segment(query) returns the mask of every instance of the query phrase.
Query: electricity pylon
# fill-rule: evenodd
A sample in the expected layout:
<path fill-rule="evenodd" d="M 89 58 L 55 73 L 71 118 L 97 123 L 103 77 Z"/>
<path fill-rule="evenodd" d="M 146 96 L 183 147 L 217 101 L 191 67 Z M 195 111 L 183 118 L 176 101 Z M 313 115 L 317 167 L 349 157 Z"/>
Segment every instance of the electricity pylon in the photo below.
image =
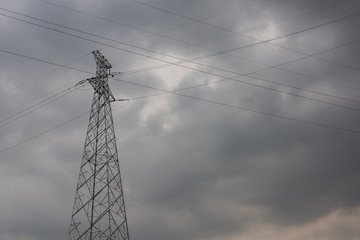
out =
<path fill-rule="evenodd" d="M 112 66 L 100 52 L 96 50 L 93 53 L 96 63 L 96 76 L 82 81 L 76 85 L 80 85 L 89 82 L 94 89 L 94 93 L 82 159 L 71 220 L 68 237 L 69 240 L 128 240 L 129 236 L 120 171 L 114 127 L 110 102 L 116 101 L 108 85 L 108 76 L 112 75 L 110 71 Z"/>

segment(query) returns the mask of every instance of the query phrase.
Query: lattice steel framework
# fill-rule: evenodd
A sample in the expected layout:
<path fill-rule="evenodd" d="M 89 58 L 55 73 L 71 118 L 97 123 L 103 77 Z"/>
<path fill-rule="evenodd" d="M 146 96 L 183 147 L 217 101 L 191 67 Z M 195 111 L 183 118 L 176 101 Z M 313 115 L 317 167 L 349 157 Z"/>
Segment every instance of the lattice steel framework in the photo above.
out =
<path fill-rule="evenodd" d="M 129 236 L 124 201 L 123 189 L 121 179 L 111 107 L 110 102 L 115 101 L 108 84 L 108 77 L 110 73 L 111 65 L 103 55 L 98 51 L 94 51 L 93 54 L 95 58 L 97 67 L 96 76 L 82 81 L 78 84 L 89 82 L 94 89 L 94 93 L 82 160 L 80 170 L 68 237 L 69 240 L 128 240 Z"/>

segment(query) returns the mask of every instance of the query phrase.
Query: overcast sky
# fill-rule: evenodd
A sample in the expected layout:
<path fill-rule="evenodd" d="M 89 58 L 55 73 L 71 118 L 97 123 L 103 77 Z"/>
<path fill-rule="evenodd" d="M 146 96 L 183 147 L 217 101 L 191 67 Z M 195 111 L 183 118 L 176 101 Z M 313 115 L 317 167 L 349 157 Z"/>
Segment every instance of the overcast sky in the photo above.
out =
<path fill-rule="evenodd" d="M 62 240 L 67 238 L 93 92 L 91 86 L 73 87 L 80 80 L 94 76 L 96 66 L 91 52 L 99 49 L 113 66 L 112 72 L 123 72 L 109 83 L 116 98 L 127 98 L 131 101 L 112 103 L 114 120 L 130 235 L 130 239 L 143 240 L 171 239 L 176 240 L 358 240 L 360 236 L 360 161 L 360 81 L 360 0 L 73 0 L 0 0 L 0 240 Z"/>

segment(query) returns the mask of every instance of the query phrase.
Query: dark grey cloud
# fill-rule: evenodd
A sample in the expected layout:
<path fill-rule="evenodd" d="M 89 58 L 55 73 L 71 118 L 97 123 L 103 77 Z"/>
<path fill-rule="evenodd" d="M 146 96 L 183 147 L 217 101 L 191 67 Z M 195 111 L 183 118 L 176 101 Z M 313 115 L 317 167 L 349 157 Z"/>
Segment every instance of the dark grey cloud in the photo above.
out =
<path fill-rule="evenodd" d="M 116 98 L 130 98 L 129 103 L 117 102 L 112 105 L 131 237 L 135 239 L 278 239 L 281 232 L 287 240 L 308 239 L 355 239 L 359 233 L 354 223 L 359 221 L 360 196 L 356 185 L 360 180 L 358 156 L 359 133 L 337 129 L 359 130 L 359 116 L 358 49 L 357 16 L 263 44 L 242 48 L 247 45 L 310 28 L 358 12 L 360 7 L 357 1 L 294 0 L 242 1 L 176 1 L 154 0 L 144 2 L 155 7 L 151 8 L 132 1 L 55 1 L 51 2 L 109 19 L 103 20 L 36 0 L 28 1 L 3 1 L 3 8 L 116 40 L 110 41 L 15 15 L 1 9 L 2 13 L 100 42 L 96 43 L 1 16 L 0 26 L 4 36 L 0 39 L 1 49 L 91 72 L 95 72 L 95 63 L 90 52 L 99 48 L 113 66 L 113 71 L 123 71 L 120 81 L 108 80 Z M 51 131 L 46 131 L 90 110 L 92 91 L 90 86 L 84 86 L 8 124 L 4 119 L 27 108 L 68 88 L 92 75 L 1 52 L 0 57 L 0 122 L 0 150 L 15 147 L 1 153 L 0 168 L 0 240 L 65 239 L 68 228 L 88 120 L 87 114 Z M 157 67 L 163 63 L 213 54 L 213 56 L 196 60 L 203 65 L 188 63 L 183 66 Z M 188 97 L 171 94 L 147 96 L 208 83 L 208 85 L 180 91 Z M 162 53 L 167 56 L 118 43 L 123 42 Z M 128 71 L 150 67 L 157 69 L 133 73 Z M 216 83 L 223 77 L 233 77 L 239 81 L 226 80 Z M 303 57 L 328 49 L 333 49 L 312 57 Z M 260 85 L 275 91 L 257 87 L 250 84 Z M 216 52 L 234 49 L 221 55 Z M 278 85 L 255 78 L 284 84 Z M 312 101 L 308 97 L 327 102 Z M 191 18 L 203 21 L 193 23 Z M 277 115 L 271 116 L 259 112 Z"/>

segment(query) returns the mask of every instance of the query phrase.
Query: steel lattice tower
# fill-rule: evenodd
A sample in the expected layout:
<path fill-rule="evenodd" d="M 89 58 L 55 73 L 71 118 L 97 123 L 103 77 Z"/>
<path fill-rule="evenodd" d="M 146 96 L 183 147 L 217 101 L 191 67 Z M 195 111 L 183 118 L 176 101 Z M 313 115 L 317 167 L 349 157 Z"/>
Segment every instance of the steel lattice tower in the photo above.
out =
<path fill-rule="evenodd" d="M 93 54 L 95 58 L 97 67 L 96 76 L 82 81 L 78 84 L 89 82 L 94 89 L 94 94 L 91 109 L 84 149 L 76 191 L 74 204 L 68 236 L 70 240 L 106 240 L 128 240 L 129 236 L 124 201 L 123 189 L 121 180 L 116 141 L 110 102 L 115 101 L 108 84 L 108 77 L 110 73 L 111 65 L 103 55 L 98 51 L 94 51 Z"/>

